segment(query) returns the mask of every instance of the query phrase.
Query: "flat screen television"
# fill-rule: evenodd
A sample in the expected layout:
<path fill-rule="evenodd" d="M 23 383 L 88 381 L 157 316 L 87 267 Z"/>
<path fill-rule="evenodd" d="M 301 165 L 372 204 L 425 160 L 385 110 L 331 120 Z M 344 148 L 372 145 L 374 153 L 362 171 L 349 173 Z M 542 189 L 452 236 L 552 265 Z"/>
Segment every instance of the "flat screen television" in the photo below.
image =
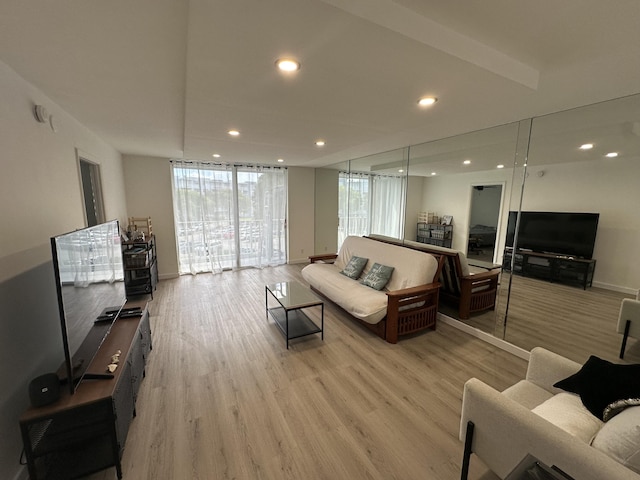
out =
<path fill-rule="evenodd" d="M 87 369 L 126 301 L 120 232 L 118 220 L 113 220 L 105 223 L 50 238 L 51 243 L 65 361 L 58 373 L 60 380 L 67 383 L 72 395 L 83 378 L 109 378 L 108 372 L 87 374 Z"/>
<path fill-rule="evenodd" d="M 534 252 L 573 256 L 579 258 L 592 259 L 599 218 L 599 213 L 547 212 L 521 211 L 517 240 L 517 248 Z M 506 247 L 513 247 L 516 228 L 517 212 L 510 211 L 506 239 Z"/>

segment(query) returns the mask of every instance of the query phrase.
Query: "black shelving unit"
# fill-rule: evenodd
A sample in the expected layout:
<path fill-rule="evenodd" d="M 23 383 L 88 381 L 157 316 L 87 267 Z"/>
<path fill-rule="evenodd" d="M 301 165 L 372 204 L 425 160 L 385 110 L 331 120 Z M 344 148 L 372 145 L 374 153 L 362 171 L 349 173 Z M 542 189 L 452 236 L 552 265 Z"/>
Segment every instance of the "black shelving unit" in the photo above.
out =
<path fill-rule="evenodd" d="M 153 299 L 153 292 L 157 286 L 158 277 L 156 247 L 156 240 L 154 235 L 151 235 L 144 240 L 131 240 L 122 243 L 123 251 L 124 275 L 124 279 L 127 298 L 131 298 L 143 295 L 150 295 Z"/>
<path fill-rule="evenodd" d="M 417 225 L 417 241 L 422 243 L 435 245 L 448 248 L 451 248 L 453 235 L 453 225 L 434 224 L 419 222 Z"/>

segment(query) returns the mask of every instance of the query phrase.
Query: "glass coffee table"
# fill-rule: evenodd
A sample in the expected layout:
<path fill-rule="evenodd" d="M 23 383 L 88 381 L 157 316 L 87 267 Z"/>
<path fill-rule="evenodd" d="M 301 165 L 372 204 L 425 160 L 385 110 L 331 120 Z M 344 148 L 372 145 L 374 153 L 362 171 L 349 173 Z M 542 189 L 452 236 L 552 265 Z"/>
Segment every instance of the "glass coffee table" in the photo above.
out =
<path fill-rule="evenodd" d="M 320 333 L 323 341 L 324 319 L 324 302 L 307 287 L 296 281 L 288 281 L 265 285 L 265 304 L 267 319 L 271 316 L 285 337 L 287 349 L 289 348 L 289 340 L 313 334 Z M 320 326 L 310 319 L 303 310 L 312 307 L 320 307 Z M 269 296 L 277 301 L 278 305 L 270 308 Z"/>

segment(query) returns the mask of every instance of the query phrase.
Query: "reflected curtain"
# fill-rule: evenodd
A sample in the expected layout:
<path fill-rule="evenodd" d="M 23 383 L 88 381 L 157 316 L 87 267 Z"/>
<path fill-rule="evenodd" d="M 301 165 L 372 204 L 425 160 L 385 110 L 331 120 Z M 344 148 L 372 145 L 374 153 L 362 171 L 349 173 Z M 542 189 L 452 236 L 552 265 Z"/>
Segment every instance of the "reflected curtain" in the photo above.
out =
<path fill-rule="evenodd" d="M 117 226 L 117 222 L 109 222 L 100 225 L 70 233 L 56 238 L 58 257 L 58 265 L 62 283 L 66 285 L 72 284 L 76 287 L 86 287 L 94 283 L 105 282 L 112 283 L 119 280 L 123 280 L 123 275 L 120 236 Z"/>
<path fill-rule="evenodd" d="M 374 175 L 372 179 L 371 208 L 371 222 L 370 233 L 384 235 L 399 239 L 403 237 L 404 208 L 405 188 L 405 177 L 380 175 Z"/>
<path fill-rule="evenodd" d="M 404 196 L 405 182 L 404 177 L 372 174 L 359 172 L 339 172 L 339 216 L 338 245 L 339 247 L 348 235 L 363 236 L 374 233 L 402 239 L 402 229 L 404 214 Z"/>

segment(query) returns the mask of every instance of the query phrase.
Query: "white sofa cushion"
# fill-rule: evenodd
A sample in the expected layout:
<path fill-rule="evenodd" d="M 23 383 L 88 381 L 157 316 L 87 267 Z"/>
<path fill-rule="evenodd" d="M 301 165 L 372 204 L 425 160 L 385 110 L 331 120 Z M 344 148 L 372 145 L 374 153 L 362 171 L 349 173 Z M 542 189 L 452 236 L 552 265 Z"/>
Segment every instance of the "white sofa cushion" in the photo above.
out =
<path fill-rule="evenodd" d="M 386 314 L 387 304 L 387 297 L 385 292 L 375 290 L 339 273 L 337 267 L 331 264 L 324 264 L 317 263 L 306 266 L 302 271 L 303 278 L 318 291 L 341 307 L 350 314 L 368 323 L 375 324 L 382 320 Z"/>
<path fill-rule="evenodd" d="M 366 275 L 375 263 L 394 267 L 393 273 L 386 287 L 388 291 L 398 290 L 432 283 L 439 263 L 432 255 L 403 247 L 382 242 L 362 237 L 350 236 L 344 240 L 336 259 L 335 266 L 342 271 L 352 256 L 357 256 L 369 258 L 369 262 L 363 271 L 362 276 Z"/>
<path fill-rule="evenodd" d="M 603 422 L 595 416 L 590 413 L 584 406 L 579 396 L 574 394 L 564 392 L 555 395 L 531 410 L 538 415 L 553 424 L 584 442 L 589 444 L 602 426 Z"/>
<path fill-rule="evenodd" d="M 592 446 L 636 472 L 640 474 L 640 406 L 634 406 L 626 409 L 605 423 L 593 439 Z"/>
<path fill-rule="evenodd" d="M 507 388 L 502 393 L 506 396 L 522 405 L 530 410 L 541 404 L 551 398 L 553 394 L 541 387 L 527 380 L 522 380 Z"/>
<path fill-rule="evenodd" d="M 302 268 L 302 276 L 312 287 L 340 306 L 351 315 L 370 324 L 376 324 L 384 318 L 387 312 L 388 299 L 385 291 L 394 291 L 433 283 L 438 266 L 437 260 L 430 254 L 362 237 L 349 236 L 344 241 L 334 264 L 314 263 Z M 385 289 L 378 291 L 340 274 L 353 256 L 369 258 L 367 265 L 361 275 L 362 279 L 376 262 L 395 268 Z"/>

